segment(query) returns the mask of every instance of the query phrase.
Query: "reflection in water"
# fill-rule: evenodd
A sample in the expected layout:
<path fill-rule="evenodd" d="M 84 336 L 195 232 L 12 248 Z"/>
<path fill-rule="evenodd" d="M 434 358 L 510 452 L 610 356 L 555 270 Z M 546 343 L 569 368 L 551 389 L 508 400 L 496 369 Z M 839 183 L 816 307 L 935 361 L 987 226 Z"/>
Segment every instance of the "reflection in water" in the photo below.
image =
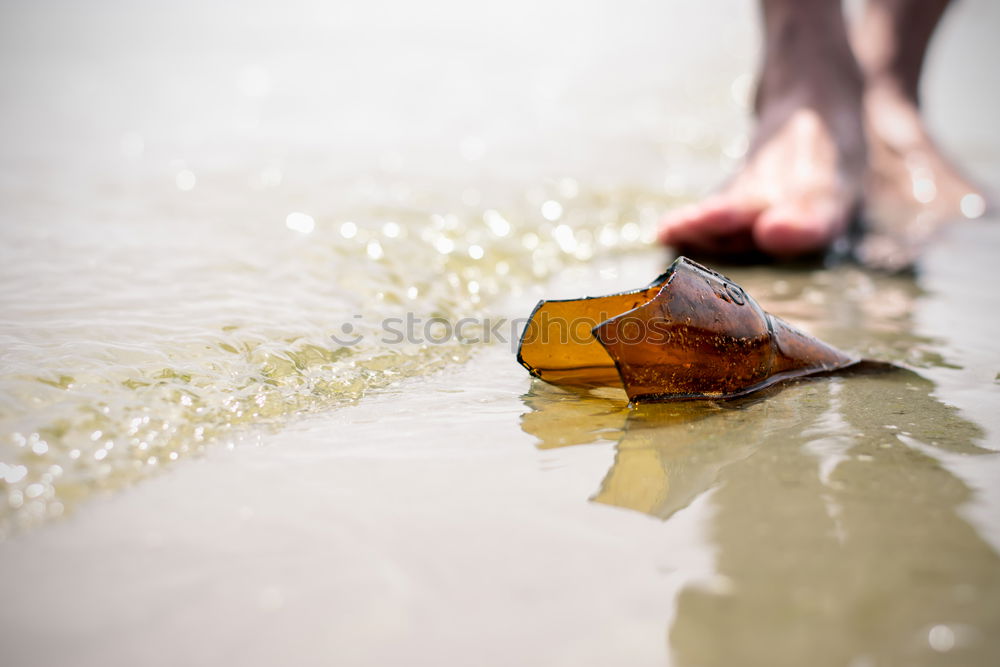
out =
<path fill-rule="evenodd" d="M 968 486 L 938 462 L 935 451 L 986 458 L 996 454 L 978 446 L 982 430 L 933 397 L 934 384 L 911 370 L 897 369 L 804 380 L 742 402 L 644 405 L 630 411 L 622 397 L 559 389 L 537 382 L 523 399 L 532 411 L 523 416 L 522 427 L 549 447 L 617 440 L 615 462 L 591 500 L 638 511 L 665 520 L 711 488 L 713 510 L 708 531 L 717 552 L 716 570 L 723 585 L 706 588 L 690 585 L 680 593 L 669 644 L 681 665 L 805 665 L 994 664 L 1000 647 L 1000 557 L 962 516 L 962 505 L 974 499 Z"/>

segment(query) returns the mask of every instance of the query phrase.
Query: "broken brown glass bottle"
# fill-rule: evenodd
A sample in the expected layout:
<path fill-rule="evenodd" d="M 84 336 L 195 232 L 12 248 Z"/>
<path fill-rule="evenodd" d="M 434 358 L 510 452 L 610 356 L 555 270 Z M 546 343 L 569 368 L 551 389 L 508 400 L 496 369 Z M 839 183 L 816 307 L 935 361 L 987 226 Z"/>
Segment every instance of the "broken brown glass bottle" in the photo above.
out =
<path fill-rule="evenodd" d="M 520 341 L 517 360 L 536 377 L 557 384 L 622 384 L 631 402 L 737 397 L 756 391 L 783 380 L 848 367 L 858 360 L 804 333 L 763 310 L 745 291 L 726 277 L 684 257 L 677 258 L 666 272 L 643 289 L 602 297 L 540 302 L 530 317 Z"/>

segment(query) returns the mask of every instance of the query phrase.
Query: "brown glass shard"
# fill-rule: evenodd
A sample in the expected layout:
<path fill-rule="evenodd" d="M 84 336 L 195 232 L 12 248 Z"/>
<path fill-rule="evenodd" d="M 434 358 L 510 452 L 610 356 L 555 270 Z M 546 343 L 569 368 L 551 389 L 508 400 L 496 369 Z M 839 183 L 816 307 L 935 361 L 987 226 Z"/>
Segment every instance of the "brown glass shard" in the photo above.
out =
<path fill-rule="evenodd" d="M 533 311 L 521 337 L 517 360 L 536 377 L 555 384 L 620 384 L 614 361 L 593 334 L 594 328 L 615 316 L 638 307 L 652 299 L 661 289 L 671 274 L 669 270 L 644 288 L 613 295 L 579 299 L 541 301 Z"/>
<path fill-rule="evenodd" d="M 603 297 L 562 301 L 543 301 L 536 307 L 522 337 L 517 359 L 536 377 L 558 384 L 605 384 L 621 382 L 632 402 L 733 397 L 753 392 L 785 379 L 843 368 L 858 360 L 806 334 L 766 312 L 743 289 L 725 277 L 681 256 L 653 284 L 640 290 Z"/>

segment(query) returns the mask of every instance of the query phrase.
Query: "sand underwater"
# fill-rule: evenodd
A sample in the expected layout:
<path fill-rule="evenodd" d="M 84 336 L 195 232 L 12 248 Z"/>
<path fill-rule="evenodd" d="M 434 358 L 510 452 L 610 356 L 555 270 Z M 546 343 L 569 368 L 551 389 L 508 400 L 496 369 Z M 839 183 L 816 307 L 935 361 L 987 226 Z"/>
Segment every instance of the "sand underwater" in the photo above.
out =
<path fill-rule="evenodd" d="M 725 271 L 770 311 L 853 354 L 893 361 L 899 371 L 802 379 L 737 401 L 628 406 L 619 391 L 571 390 L 533 381 L 515 361 L 507 328 L 502 340 L 387 343 L 379 323 L 395 317 L 507 321 L 526 316 L 538 299 L 609 293 L 643 285 L 672 259 L 649 243 L 659 212 L 706 191 L 745 149 L 745 115 L 754 33 L 749 3 L 538 3 L 344 6 L 291 1 L 236 11 L 221 1 L 159 5 L 106 0 L 83 7 L 10 3 L 0 10 L 0 78 L 7 92 L 0 113 L 0 300 L 0 660 L 6 665 L 851 665 L 995 665 L 1000 657 L 1000 300 L 993 275 L 1000 237 L 996 218 L 957 222 L 928 250 L 915 275 L 883 275 L 845 264 L 815 271 L 746 266 Z M 945 142 L 983 183 L 1000 183 L 1000 140 L 991 124 L 999 101 L 968 63 L 994 60 L 997 10 L 983 0 L 961 3 L 943 26 L 927 84 L 928 114 Z"/>

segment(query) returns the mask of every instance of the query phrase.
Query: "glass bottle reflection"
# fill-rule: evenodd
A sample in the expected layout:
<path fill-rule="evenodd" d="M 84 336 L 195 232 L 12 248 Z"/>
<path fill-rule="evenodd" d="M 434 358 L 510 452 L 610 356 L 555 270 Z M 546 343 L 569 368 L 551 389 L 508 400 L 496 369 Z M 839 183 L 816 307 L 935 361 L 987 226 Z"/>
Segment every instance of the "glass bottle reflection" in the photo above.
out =
<path fill-rule="evenodd" d="M 645 405 L 629 410 L 624 394 L 581 388 L 554 388 L 537 381 L 523 400 L 531 410 L 522 417 L 522 428 L 539 439 L 539 448 L 616 441 L 614 463 L 590 500 L 667 519 L 712 489 L 707 530 L 717 554 L 715 571 L 728 585 L 720 589 L 689 585 L 680 593 L 668 643 L 679 665 L 873 665 L 992 664 L 1000 650 L 1000 556 L 963 514 L 963 506 L 975 498 L 971 488 L 942 462 L 955 457 L 975 457 L 988 465 L 996 453 L 980 447 L 982 429 L 934 397 L 934 384 L 913 370 L 861 371 L 841 377 L 826 377 L 779 387 L 740 401 Z M 840 313 L 840 322 L 862 321 L 879 336 L 879 322 L 865 313 Z"/>

